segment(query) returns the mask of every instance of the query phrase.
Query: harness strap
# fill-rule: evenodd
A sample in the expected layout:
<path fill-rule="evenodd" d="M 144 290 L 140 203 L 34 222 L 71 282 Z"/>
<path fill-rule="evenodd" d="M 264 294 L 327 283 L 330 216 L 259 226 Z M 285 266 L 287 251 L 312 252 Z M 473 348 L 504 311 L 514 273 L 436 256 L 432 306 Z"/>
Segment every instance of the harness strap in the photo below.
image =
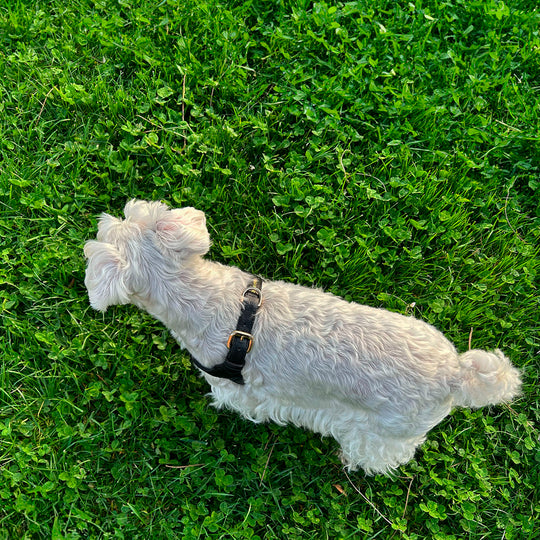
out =
<path fill-rule="evenodd" d="M 195 358 L 191 357 L 191 361 L 193 365 L 211 376 L 228 379 L 240 385 L 244 385 L 244 380 L 241 372 L 245 364 L 245 358 L 247 353 L 251 350 L 254 338 L 251 333 L 257 311 L 262 302 L 262 279 L 258 277 L 254 277 L 251 282 L 249 287 L 243 292 L 243 301 L 242 310 L 238 321 L 236 330 L 231 333 L 228 339 L 227 346 L 229 350 L 225 360 L 221 363 L 210 368 L 205 367 L 199 362 Z"/>

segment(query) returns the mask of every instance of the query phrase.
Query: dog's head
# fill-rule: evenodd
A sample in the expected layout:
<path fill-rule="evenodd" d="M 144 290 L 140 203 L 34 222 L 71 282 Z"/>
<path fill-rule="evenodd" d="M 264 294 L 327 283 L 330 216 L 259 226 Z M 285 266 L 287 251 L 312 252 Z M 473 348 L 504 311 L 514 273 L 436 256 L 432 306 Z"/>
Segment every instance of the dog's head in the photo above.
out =
<path fill-rule="evenodd" d="M 85 243 L 84 252 L 88 262 L 85 281 L 92 307 L 101 311 L 114 304 L 125 304 L 131 302 L 131 296 L 152 288 L 150 281 L 171 272 L 189 258 L 203 255 L 209 250 L 210 242 L 204 213 L 193 208 L 170 209 L 163 203 L 132 200 L 126 204 L 124 211 L 126 219 L 120 219 L 107 214 L 102 214 L 99 219 L 97 239 Z"/>

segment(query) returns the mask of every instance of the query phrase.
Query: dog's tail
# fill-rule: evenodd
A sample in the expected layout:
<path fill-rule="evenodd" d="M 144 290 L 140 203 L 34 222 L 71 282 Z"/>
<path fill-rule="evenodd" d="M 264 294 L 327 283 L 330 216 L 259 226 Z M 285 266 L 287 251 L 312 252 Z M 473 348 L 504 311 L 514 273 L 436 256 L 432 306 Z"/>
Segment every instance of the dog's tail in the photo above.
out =
<path fill-rule="evenodd" d="M 477 350 L 470 350 L 458 356 L 461 367 L 461 384 L 454 394 L 457 406 L 471 407 L 475 408 L 488 405 L 492 405 L 511 400 L 519 394 L 521 385 L 520 372 L 511 364 L 509 360 L 499 349 L 492 352 Z"/>

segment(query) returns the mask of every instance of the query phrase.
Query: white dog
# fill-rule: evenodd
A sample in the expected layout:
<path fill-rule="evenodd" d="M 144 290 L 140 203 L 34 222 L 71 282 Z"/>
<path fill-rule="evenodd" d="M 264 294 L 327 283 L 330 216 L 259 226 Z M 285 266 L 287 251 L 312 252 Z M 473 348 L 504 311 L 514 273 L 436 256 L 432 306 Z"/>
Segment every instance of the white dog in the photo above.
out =
<path fill-rule="evenodd" d="M 190 208 L 170 209 L 162 203 L 133 200 L 126 204 L 124 221 L 103 213 L 100 219 L 97 240 L 85 243 L 85 254 L 88 259 L 85 283 L 92 307 L 104 312 L 109 305 L 133 303 L 164 323 L 181 346 L 189 351 L 212 388 L 211 394 L 217 407 L 227 407 L 256 422 L 272 420 L 280 424 L 292 423 L 335 438 L 341 446 L 343 463 L 351 470 L 361 467 L 368 473 L 386 472 L 410 460 L 430 429 L 440 422 L 455 406 L 478 407 L 510 400 L 520 392 L 520 375 L 501 351 L 470 350 L 462 354 L 434 327 L 412 317 L 348 302 L 329 293 L 284 282 L 263 281 L 261 304 L 256 313 L 252 332 L 239 332 L 252 349 L 245 355 L 245 365 L 237 382 L 205 373 L 212 367 L 223 363 L 229 352 L 228 343 L 233 335 L 249 292 L 259 300 L 260 291 L 254 289 L 251 276 L 240 270 L 202 259 L 211 246 L 203 212 Z"/>

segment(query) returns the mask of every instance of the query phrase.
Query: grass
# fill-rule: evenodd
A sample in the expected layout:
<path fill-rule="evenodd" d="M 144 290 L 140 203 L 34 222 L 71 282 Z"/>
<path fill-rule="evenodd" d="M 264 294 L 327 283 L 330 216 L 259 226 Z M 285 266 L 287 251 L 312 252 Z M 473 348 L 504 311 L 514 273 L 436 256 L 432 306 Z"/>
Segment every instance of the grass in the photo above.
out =
<path fill-rule="evenodd" d="M 540 507 L 539 399 L 538 395 L 540 179 L 540 12 L 524 0 L 379 0 L 331 3 L 298 1 L 140 0 L 18 0 L 0 8 L 0 231 L 0 313 L 0 539 L 25 538 L 69 539 L 274 538 L 535 539 Z M 206 387 L 164 328 L 132 307 L 117 307 L 102 315 L 90 310 L 84 286 L 83 241 L 96 235 L 96 216 L 104 210 L 117 214 L 130 197 L 163 200 L 175 206 L 193 205 L 206 212 L 213 239 L 212 258 L 265 276 L 319 286 L 355 301 L 415 315 L 439 327 L 460 349 L 501 347 L 523 371 L 524 394 L 511 405 L 477 411 L 457 410 L 432 432 L 414 461 L 398 470 L 394 478 L 343 473 L 333 441 L 293 428 L 249 424 L 233 414 L 209 408 Z"/>

